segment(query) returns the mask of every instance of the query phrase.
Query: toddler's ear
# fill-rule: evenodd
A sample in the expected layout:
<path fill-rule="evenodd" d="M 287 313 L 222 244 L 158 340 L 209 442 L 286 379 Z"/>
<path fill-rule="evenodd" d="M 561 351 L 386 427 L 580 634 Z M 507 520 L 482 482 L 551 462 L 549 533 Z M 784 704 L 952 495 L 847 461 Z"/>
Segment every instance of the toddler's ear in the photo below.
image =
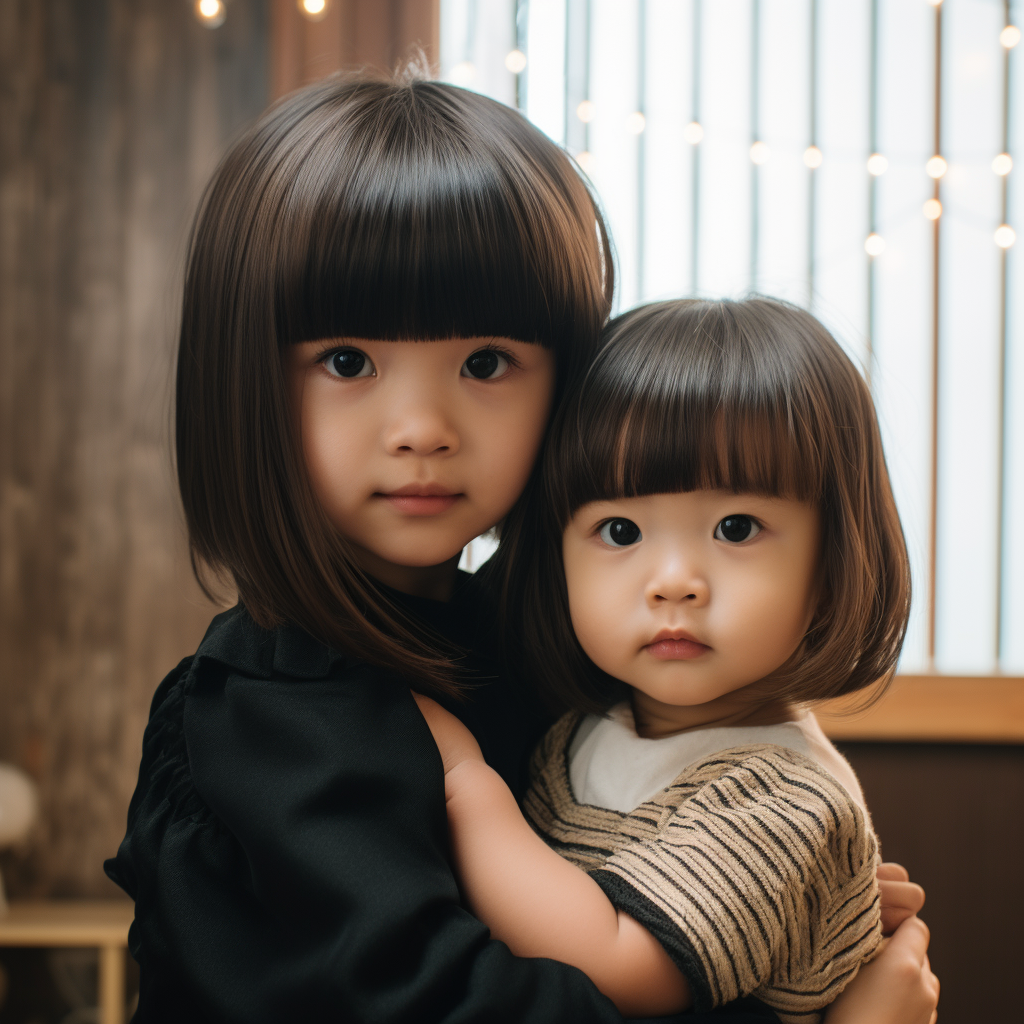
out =
<path fill-rule="evenodd" d="M 446 776 L 457 764 L 467 760 L 484 760 L 478 743 L 470 731 L 460 720 L 431 699 L 414 691 L 410 692 L 423 715 L 441 755 Z"/>

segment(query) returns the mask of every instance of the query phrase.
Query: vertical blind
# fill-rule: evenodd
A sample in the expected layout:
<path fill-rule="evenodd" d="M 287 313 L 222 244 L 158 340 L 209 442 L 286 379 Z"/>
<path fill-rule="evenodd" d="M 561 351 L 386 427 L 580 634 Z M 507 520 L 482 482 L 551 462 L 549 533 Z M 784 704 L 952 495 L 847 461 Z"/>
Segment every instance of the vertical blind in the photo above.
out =
<path fill-rule="evenodd" d="M 686 295 L 737 297 L 754 292 L 787 298 L 809 308 L 833 331 L 861 368 L 874 393 L 912 561 L 915 599 L 901 671 L 963 674 L 1024 674 L 1024 264 L 1014 243 L 1024 204 L 1023 167 L 1013 167 L 1016 148 L 1024 135 L 1024 99 L 1016 5 L 1002 0 L 512 0 L 442 0 L 442 77 L 515 106 L 572 155 L 592 182 L 612 229 L 620 266 L 617 311 L 654 299 Z"/>

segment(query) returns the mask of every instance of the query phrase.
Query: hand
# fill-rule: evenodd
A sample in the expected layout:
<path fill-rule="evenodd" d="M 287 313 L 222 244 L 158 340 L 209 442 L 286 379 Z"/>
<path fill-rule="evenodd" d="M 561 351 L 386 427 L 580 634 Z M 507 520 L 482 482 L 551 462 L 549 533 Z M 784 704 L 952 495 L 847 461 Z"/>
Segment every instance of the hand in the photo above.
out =
<path fill-rule="evenodd" d="M 876 958 L 862 967 L 854 980 L 828 1009 L 824 1024 L 932 1024 L 936 1021 L 940 982 L 931 971 L 927 955 L 929 932 L 927 926 L 916 917 L 911 917 L 899 926 Z"/>
<path fill-rule="evenodd" d="M 441 755 L 446 776 L 459 764 L 468 760 L 484 761 L 483 756 L 478 743 L 469 730 L 458 718 L 447 711 L 433 700 L 412 690 L 412 695 L 425 719 Z"/>
<path fill-rule="evenodd" d="M 891 935 L 904 921 L 918 913 L 925 903 L 925 892 L 920 886 L 910 882 L 907 870 L 897 863 L 884 863 L 878 866 L 876 874 L 880 891 L 882 931 L 884 935 Z"/>

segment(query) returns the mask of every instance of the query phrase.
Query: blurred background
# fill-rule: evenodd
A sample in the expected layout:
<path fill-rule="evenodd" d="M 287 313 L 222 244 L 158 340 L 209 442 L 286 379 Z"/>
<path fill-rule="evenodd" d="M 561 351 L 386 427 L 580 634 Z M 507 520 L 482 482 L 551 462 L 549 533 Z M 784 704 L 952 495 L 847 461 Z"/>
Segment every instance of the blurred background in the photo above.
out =
<path fill-rule="evenodd" d="M 200 190 L 231 139 L 277 97 L 338 69 L 371 66 L 387 72 L 421 46 L 439 77 L 514 105 L 571 154 L 589 178 L 612 226 L 619 262 L 618 312 L 652 298 L 768 293 L 806 305 L 829 326 L 862 368 L 875 395 L 914 567 L 915 609 L 899 681 L 871 712 L 822 716 L 863 779 L 886 857 L 903 861 L 928 891 L 934 967 L 943 979 L 942 1020 L 958 1024 L 1020 1017 L 1014 978 L 1024 903 L 1024 402 L 1024 125 L 1024 10 L 1002 0 L 407 0 L 4 0 L 0 5 L 0 759 L 34 781 L 40 810 L 30 834 L 0 856 L 10 899 L 118 899 L 100 866 L 122 837 L 150 698 L 161 677 L 196 646 L 214 610 L 191 580 L 169 449 L 173 357 L 185 240 Z M 0 944 L 0 1024 L 96 1019 L 95 953 L 50 954 Z M 488 552 L 483 539 L 465 557 L 470 568 Z"/>

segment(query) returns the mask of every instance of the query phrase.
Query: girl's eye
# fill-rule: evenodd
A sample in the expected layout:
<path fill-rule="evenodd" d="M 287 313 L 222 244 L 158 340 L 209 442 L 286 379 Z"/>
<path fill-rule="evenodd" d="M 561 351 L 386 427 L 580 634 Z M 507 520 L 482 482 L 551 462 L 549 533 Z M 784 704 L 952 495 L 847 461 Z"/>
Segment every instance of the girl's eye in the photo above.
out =
<path fill-rule="evenodd" d="M 468 357 L 462 367 L 461 376 L 482 380 L 494 379 L 503 376 L 509 367 L 509 360 L 496 350 L 487 348 L 477 351 Z"/>
<path fill-rule="evenodd" d="M 748 515 L 731 515 L 722 519 L 717 525 L 714 536 L 716 539 L 732 543 L 740 543 L 748 540 L 757 535 L 761 530 L 761 526 Z"/>
<path fill-rule="evenodd" d="M 333 352 L 324 359 L 324 367 L 334 376 L 346 378 L 368 377 L 375 375 L 375 368 L 369 357 L 358 349 L 348 348 Z"/>
<path fill-rule="evenodd" d="M 610 546 L 621 547 L 627 546 L 637 543 L 642 537 L 640 529 L 633 521 L 619 518 L 610 520 L 603 525 L 598 533 L 603 541 Z"/>

